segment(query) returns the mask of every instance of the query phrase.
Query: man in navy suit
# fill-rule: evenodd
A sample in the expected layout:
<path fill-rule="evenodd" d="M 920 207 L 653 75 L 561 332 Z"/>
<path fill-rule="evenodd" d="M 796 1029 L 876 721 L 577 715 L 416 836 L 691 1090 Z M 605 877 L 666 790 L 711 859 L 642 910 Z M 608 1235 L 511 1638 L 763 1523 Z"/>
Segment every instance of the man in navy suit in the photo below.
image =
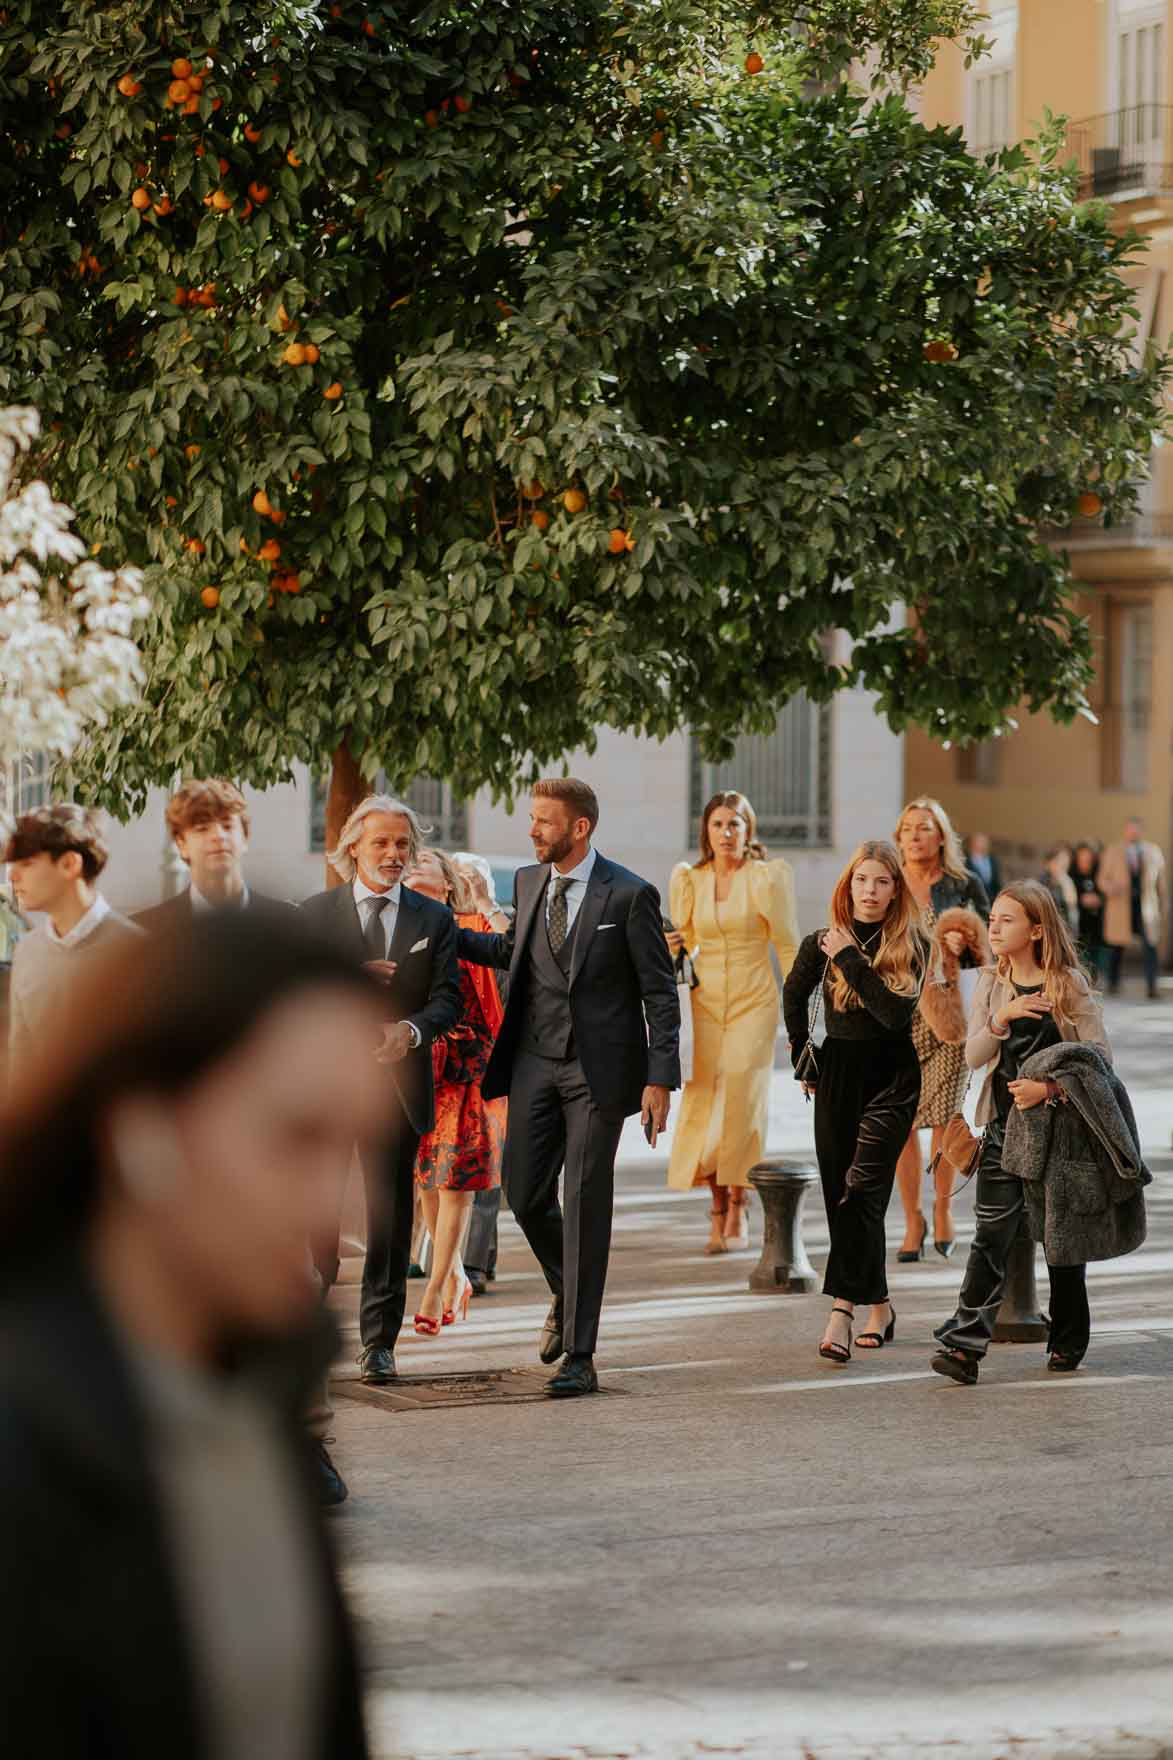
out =
<path fill-rule="evenodd" d="M 615 1158 L 625 1116 L 639 1112 L 651 1143 L 667 1122 L 670 1090 L 679 1086 L 679 1005 L 672 961 L 664 938 L 658 893 L 651 884 L 602 856 L 590 843 L 600 813 L 594 791 L 580 780 L 554 779 L 534 784 L 529 835 L 539 864 L 519 870 L 515 878 L 515 920 L 504 934 L 459 931 L 460 958 L 509 970 L 505 1017 L 481 1087 L 485 1100 L 508 1094 L 510 1104 L 504 1162 L 506 1196 L 545 1274 L 553 1299 L 539 1348 L 543 1362 L 566 1358 L 548 1386 L 552 1396 L 565 1397 L 595 1392 L 598 1385 L 593 1362 L 609 1257 Z M 565 1220 L 559 1203 L 558 1179 L 564 1168 Z"/>
<path fill-rule="evenodd" d="M 414 1166 L 420 1138 L 434 1124 L 433 1041 L 457 1024 L 461 1002 L 455 922 L 451 909 L 401 885 L 404 872 L 414 863 L 422 843 L 421 828 L 411 808 L 387 796 L 369 796 L 352 812 L 328 860 L 347 883 L 313 896 L 300 907 L 316 930 L 366 969 L 383 985 L 387 1022 L 378 1056 L 386 1063 L 400 1103 L 397 1127 L 376 1165 L 365 1155 L 362 1162 L 367 1212 L 367 1246 L 360 1303 L 361 1379 L 378 1386 L 396 1379 L 394 1350 L 404 1318 L 412 1225 Z M 317 1267 L 327 1289 L 338 1276 L 338 1231 L 331 1242 L 318 1243 Z"/>

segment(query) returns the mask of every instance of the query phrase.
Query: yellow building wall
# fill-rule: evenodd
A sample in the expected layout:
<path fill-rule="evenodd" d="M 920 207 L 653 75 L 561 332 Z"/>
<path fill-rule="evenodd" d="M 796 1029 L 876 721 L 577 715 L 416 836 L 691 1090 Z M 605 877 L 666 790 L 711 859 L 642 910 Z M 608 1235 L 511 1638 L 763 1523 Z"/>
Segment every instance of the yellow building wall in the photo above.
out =
<path fill-rule="evenodd" d="M 1019 139 L 1032 136 L 1047 109 L 1075 120 L 1098 115 L 1112 108 L 1107 87 L 1109 62 L 1107 37 L 1112 9 L 1106 0 L 1019 0 L 1018 13 L 1015 91 Z"/>

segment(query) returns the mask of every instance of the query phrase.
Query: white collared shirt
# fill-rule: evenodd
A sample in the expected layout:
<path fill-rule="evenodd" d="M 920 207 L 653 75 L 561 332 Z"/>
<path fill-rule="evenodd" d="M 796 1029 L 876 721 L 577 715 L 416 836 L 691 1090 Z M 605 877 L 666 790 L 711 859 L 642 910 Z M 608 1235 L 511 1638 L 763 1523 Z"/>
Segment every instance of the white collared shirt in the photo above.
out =
<path fill-rule="evenodd" d="M 401 883 L 397 883 L 387 892 L 381 893 L 367 886 L 357 873 L 352 883 L 352 891 L 364 936 L 372 913 L 365 901 L 378 898 L 387 900 L 381 916 L 381 922 L 384 932 L 384 958 L 388 956 L 397 921 L 401 890 Z"/>
<path fill-rule="evenodd" d="M 50 918 L 46 917 L 44 923 L 44 931 L 49 940 L 63 947 L 74 947 L 88 938 L 111 911 L 110 905 L 101 894 L 97 894 L 92 905 L 66 935 L 58 935 Z"/>
<path fill-rule="evenodd" d="M 219 905 L 209 900 L 192 882 L 189 887 L 190 900 L 193 913 L 204 914 L 220 909 L 247 909 L 250 902 L 250 893 L 246 884 L 239 899 L 230 904 Z"/>
<path fill-rule="evenodd" d="M 567 935 L 572 931 L 578 913 L 585 898 L 588 884 L 597 859 L 596 852 L 592 845 L 580 864 L 564 874 L 552 866 L 546 894 L 546 920 L 548 925 L 551 902 L 553 898 L 555 882 L 560 878 L 569 884 L 564 886 L 567 911 Z"/>

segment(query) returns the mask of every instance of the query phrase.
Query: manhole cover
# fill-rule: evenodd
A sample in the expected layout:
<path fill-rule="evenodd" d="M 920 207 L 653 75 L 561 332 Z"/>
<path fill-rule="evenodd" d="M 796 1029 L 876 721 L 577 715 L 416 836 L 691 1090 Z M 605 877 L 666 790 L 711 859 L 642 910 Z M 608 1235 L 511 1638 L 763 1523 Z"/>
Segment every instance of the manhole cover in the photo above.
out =
<path fill-rule="evenodd" d="M 390 1386 L 374 1387 L 352 1379 L 332 1378 L 331 1390 L 338 1397 L 368 1403 L 387 1410 L 402 1411 L 547 1400 L 546 1387 L 552 1373 L 551 1369 L 509 1369 L 476 1373 L 451 1373 L 432 1376 L 402 1377 Z"/>

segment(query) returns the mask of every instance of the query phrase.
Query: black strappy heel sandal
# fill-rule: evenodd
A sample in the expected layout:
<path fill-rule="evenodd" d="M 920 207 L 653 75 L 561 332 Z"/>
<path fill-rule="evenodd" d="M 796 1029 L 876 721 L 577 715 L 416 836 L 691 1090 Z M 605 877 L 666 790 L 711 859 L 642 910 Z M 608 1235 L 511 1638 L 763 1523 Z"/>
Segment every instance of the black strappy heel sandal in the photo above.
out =
<path fill-rule="evenodd" d="M 840 1366 L 844 1365 L 852 1359 L 850 1345 L 844 1346 L 835 1341 L 823 1341 L 818 1348 L 820 1357 Z M 833 1306 L 831 1312 L 849 1318 L 848 1332 L 850 1341 L 852 1333 L 853 1311 Z"/>
<path fill-rule="evenodd" d="M 887 1343 L 894 1341 L 895 1333 L 895 1321 L 896 1317 L 894 1308 L 889 1301 L 890 1313 L 890 1320 L 883 1334 L 875 1331 L 868 1331 L 857 1335 L 854 1342 L 857 1348 L 862 1348 L 872 1350 L 880 1349 Z"/>

